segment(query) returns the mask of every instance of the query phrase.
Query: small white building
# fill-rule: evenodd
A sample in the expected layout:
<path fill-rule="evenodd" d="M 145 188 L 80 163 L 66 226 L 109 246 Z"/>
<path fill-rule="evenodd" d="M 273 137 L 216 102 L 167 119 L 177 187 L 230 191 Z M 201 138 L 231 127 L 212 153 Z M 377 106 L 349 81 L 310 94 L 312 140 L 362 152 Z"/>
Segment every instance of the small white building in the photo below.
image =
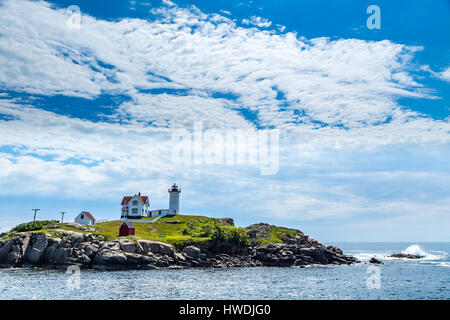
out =
<path fill-rule="evenodd" d="M 161 215 L 164 216 L 168 214 L 169 210 L 167 209 L 159 209 L 155 210 L 150 210 L 149 218 L 150 217 L 156 217 Z"/>
<path fill-rule="evenodd" d="M 132 196 L 127 196 L 123 197 L 121 204 L 122 205 L 121 212 L 121 219 L 139 219 L 145 217 L 149 217 L 149 209 L 150 205 L 148 196 L 143 196 L 139 193 Z"/>
<path fill-rule="evenodd" d="M 94 226 L 95 224 L 95 219 L 92 215 L 92 214 L 86 211 L 82 211 L 75 219 L 74 222 L 84 225 Z"/>

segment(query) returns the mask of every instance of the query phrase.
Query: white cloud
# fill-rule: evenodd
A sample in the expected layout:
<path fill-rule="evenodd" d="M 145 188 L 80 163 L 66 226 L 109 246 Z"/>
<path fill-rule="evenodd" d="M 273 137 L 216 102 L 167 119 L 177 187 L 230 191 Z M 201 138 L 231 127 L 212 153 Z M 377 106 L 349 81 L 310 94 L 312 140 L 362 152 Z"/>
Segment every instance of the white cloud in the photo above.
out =
<path fill-rule="evenodd" d="M 439 75 L 438 77 L 443 80 L 447 82 L 450 82 L 450 67 L 448 67 L 448 68 L 438 74 Z"/>
<path fill-rule="evenodd" d="M 305 172 L 317 172 L 334 165 L 333 153 L 343 149 L 349 156 L 356 150 L 386 147 L 391 152 L 400 144 L 444 144 L 450 141 L 449 120 L 439 121 L 408 110 L 398 103 L 399 98 L 431 98 L 431 92 L 423 87 L 410 72 L 416 66 L 412 63 L 415 53 L 423 48 L 403 45 L 389 41 L 369 41 L 354 39 L 303 38 L 291 32 L 239 27 L 229 18 L 216 14 L 206 14 L 194 7 L 182 8 L 169 4 L 153 11 L 157 20 L 124 19 L 119 21 L 106 21 L 83 14 L 80 29 L 66 29 L 67 13 L 46 3 L 15 0 L 4 2 L 0 8 L 0 27 L 2 31 L 0 46 L 0 83 L 3 88 L 50 96 L 57 94 L 95 99 L 102 93 L 127 95 L 132 99 L 122 103 L 110 118 L 110 122 L 81 120 L 36 108 L 32 102 L 0 94 L 0 114 L 14 119 L 5 121 L 0 117 L 0 146 L 15 146 L 16 152 L 0 152 L 0 195 L 19 194 L 51 194 L 57 191 L 78 198 L 117 198 L 126 190 L 139 190 L 158 195 L 175 179 L 182 185 L 193 208 L 215 203 L 214 207 L 282 218 L 309 219 L 357 214 L 372 206 L 371 211 L 398 211 L 405 203 L 392 201 L 390 206 L 383 206 L 372 197 L 351 190 L 352 180 L 324 187 L 330 180 L 343 178 L 342 168 L 322 176 L 304 177 Z M 261 179 L 258 168 L 175 164 L 170 161 L 170 131 L 175 127 L 192 125 L 195 120 L 204 120 L 206 126 L 218 128 L 276 127 L 281 130 L 280 176 Z M 445 210 L 446 201 L 431 207 L 431 199 L 409 202 L 408 211 Z M 393 181 L 372 172 L 360 172 L 353 168 L 359 174 L 384 181 L 371 181 L 377 185 Z M 389 174 L 390 178 L 407 185 L 409 172 Z M 249 24 L 269 28 L 272 22 L 253 16 Z M 419 177 L 420 181 L 441 181 L 438 174 Z M 300 196 L 293 197 L 286 189 L 296 190 Z M 221 186 L 215 194 L 209 191 L 216 185 Z M 254 119 L 243 115 L 242 110 L 253 115 Z"/>
<path fill-rule="evenodd" d="M 442 71 L 441 72 L 437 72 L 433 71 L 429 65 L 425 65 L 421 67 L 421 71 L 422 70 L 426 72 L 429 72 L 432 76 L 440 79 L 447 82 L 450 82 L 450 67 L 448 67 Z"/>
<path fill-rule="evenodd" d="M 255 115 L 254 123 L 263 126 L 274 126 L 285 130 L 285 135 L 295 138 L 301 136 L 300 141 L 316 141 L 336 143 L 365 143 L 382 144 L 396 142 L 448 141 L 449 121 L 436 121 L 403 109 L 397 102 L 398 97 L 429 97 L 428 93 L 408 72 L 414 53 L 421 48 L 402 45 L 387 41 L 376 42 L 353 39 L 330 40 L 325 38 L 307 40 L 292 33 L 278 34 L 272 31 L 263 31 L 238 27 L 230 19 L 216 15 L 207 15 L 194 8 L 165 7 L 153 10 L 161 19 L 151 22 L 135 19 L 126 19 L 116 22 L 110 22 L 83 15 L 81 29 L 71 30 L 66 28 L 67 13 L 63 10 L 56 10 L 44 2 L 18 1 L 5 1 L 0 11 L 0 25 L 4 31 L 1 45 L 0 81 L 3 87 L 46 95 L 61 94 L 94 98 L 101 93 L 123 93 L 132 96 L 134 101 L 123 103 L 114 118 L 126 117 L 128 123 L 150 123 L 154 126 L 187 125 L 195 120 L 211 121 L 212 125 L 238 127 L 252 124 L 236 109 L 248 109 Z M 140 90 L 166 88 L 185 91 L 184 95 L 170 94 L 150 95 Z M 213 97 L 216 92 L 232 95 L 235 99 Z"/>
<path fill-rule="evenodd" d="M 203 120 L 208 127 L 221 128 L 243 128 L 251 126 L 234 108 L 237 108 L 236 104 L 224 99 L 213 98 L 206 96 L 191 94 L 184 96 L 171 95 L 166 93 L 157 95 L 147 94 L 135 94 L 132 102 L 123 103 L 120 107 L 116 116 L 119 118 L 123 117 L 130 118 L 130 123 L 150 123 L 154 126 L 162 127 L 167 126 L 171 127 L 180 126 L 187 128 L 192 127 L 194 120 Z"/>
<path fill-rule="evenodd" d="M 267 28 L 271 26 L 272 24 L 272 22 L 267 19 L 257 16 L 253 16 L 249 19 L 242 19 L 242 23 L 246 24 L 247 25 L 253 25 L 257 26 L 261 28 Z"/>
<path fill-rule="evenodd" d="M 169 6 L 176 6 L 175 3 L 169 0 L 162 0 L 162 3 Z"/>
<path fill-rule="evenodd" d="M 207 15 L 195 8 L 163 7 L 152 11 L 162 18 L 152 22 L 129 18 L 118 22 L 106 22 L 83 14 L 81 29 L 67 30 L 65 23 L 67 16 L 64 10 L 56 10 L 41 2 L 19 1 L 6 1 L 0 11 L 2 28 L 5 32 L 1 46 L 5 53 L 0 56 L 0 81 L 6 88 L 18 88 L 27 92 L 52 95 L 58 93 L 75 96 L 94 97 L 103 92 L 121 92 L 135 96 L 143 89 L 165 88 L 195 90 L 206 96 L 219 92 L 235 95 L 236 100 L 222 105 L 224 110 L 238 106 L 256 113 L 255 122 L 262 126 L 297 127 L 299 123 L 321 122 L 326 125 L 337 125 L 349 128 L 357 128 L 380 123 L 391 117 L 409 127 L 417 116 L 411 113 L 406 124 L 407 113 L 396 102 L 399 97 L 429 97 L 427 91 L 408 73 L 410 60 L 419 48 L 383 41 L 375 42 L 353 39 L 330 40 L 325 38 L 305 40 L 292 33 L 278 34 L 273 31 L 263 31 L 238 27 L 229 19 L 216 14 Z M 191 94 L 176 100 L 186 99 L 186 112 L 192 113 L 189 101 L 193 99 Z M 35 13 L 25 19 L 27 11 Z"/>

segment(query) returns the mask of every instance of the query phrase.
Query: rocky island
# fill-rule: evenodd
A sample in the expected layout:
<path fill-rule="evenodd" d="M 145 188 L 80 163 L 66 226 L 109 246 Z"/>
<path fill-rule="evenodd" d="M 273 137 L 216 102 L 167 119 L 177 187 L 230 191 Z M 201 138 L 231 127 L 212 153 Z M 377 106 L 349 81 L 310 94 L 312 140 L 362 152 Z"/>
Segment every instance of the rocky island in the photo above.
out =
<path fill-rule="evenodd" d="M 45 221 L 38 226 L 26 227 L 20 225 L 7 233 L 0 235 L 0 268 L 37 268 L 62 269 L 72 265 L 77 265 L 83 269 L 117 270 L 132 269 L 148 269 L 169 268 L 173 269 L 192 268 L 205 268 L 254 267 L 261 266 L 302 267 L 315 264 L 322 265 L 334 265 L 351 264 L 358 261 L 353 257 L 344 255 L 339 248 L 332 246 L 327 247 L 297 230 L 260 223 L 244 228 L 235 227 L 232 218 L 221 219 L 196 216 L 166 216 L 155 223 L 136 223 L 136 236 L 118 237 L 117 231 L 121 221 L 98 223 L 93 228 L 71 223 L 64 224 L 53 221 Z"/>

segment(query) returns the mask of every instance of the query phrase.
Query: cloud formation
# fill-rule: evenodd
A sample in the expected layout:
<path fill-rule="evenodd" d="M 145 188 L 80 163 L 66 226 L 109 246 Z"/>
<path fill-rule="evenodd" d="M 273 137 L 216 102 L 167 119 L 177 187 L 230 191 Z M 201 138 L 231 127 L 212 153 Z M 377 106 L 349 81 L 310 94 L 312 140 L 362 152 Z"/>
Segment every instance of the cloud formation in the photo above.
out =
<path fill-rule="evenodd" d="M 82 14 L 80 29 L 67 28 L 68 12 L 43 1 L 7 0 L 0 7 L 0 85 L 3 92 L 0 96 L 0 195 L 31 193 L 46 195 L 59 191 L 78 198 L 115 198 L 127 190 L 164 190 L 173 179 L 184 182 L 185 190 L 191 189 L 191 204 L 200 206 L 209 199 L 225 210 L 229 209 L 229 195 L 233 194 L 242 213 L 307 219 L 360 213 L 370 205 L 372 212 L 400 211 L 406 207 L 412 212 L 430 208 L 441 213 L 449 203 L 445 197 L 431 207 L 431 198 L 391 199 L 386 203 L 352 189 L 355 177 L 340 180 L 324 192 L 324 186 L 342 170 L 334 161 L 335 151 L 344 149 L 349 155 L 360 149 L 395 148 L 400 144 L 449 144 L 449 120 L 436 120 L 408 109 L 398 102 L 403 98 L 436 98 L 433 92 L 421 84 L 412 71 L 418 68 L 413 56 L 423 47 L 404 45 L 390 41 L 370 41 L 355 39 L 304 38 L 293 32 L 284 33 L 271 28 L 271 21 L 254 15 L 240 26 L 224 15 L 203 13 L 196 7 L 182 8 L 168 0 L 161 8 L 152 8 L 149 20 L 127 19 L 109 21 Z M 280 128 L 280 175 L 267 179 L 258 177 L 258 168 L 175 164 L 170 159 L 170 132 L 177 127 L 191 128 L 195 120 L 203 120 L 207 128 Z M 37 107 L 33 100 L 59 95 L 94 100 L 103 94 L 128 96 L 128 100 L 121 103 L 102 121 L 84 120 Z M 378 188 L 390 182 L 394 175 L 380 176 L 379 172 L 366 172 L 364 166 L 354 165 L 354 173 L 365 174 Z M 221 185 L 221 191 L 212 198 L 207 189 L 217 184 Z M 438 174 L 420 177 L 420 181 L 441 181 Z M 302 195 L 294 198 L 285 192 L 286 187 L 295 189 Z M 323 175 L 305 176 L 305 172 L 320 172 L 324 167 L 329 168 Z M 406 176 L 397 176 L 396 181 L 407 182 Z M 447 80 L 448 69 L 440 77 Z"/>

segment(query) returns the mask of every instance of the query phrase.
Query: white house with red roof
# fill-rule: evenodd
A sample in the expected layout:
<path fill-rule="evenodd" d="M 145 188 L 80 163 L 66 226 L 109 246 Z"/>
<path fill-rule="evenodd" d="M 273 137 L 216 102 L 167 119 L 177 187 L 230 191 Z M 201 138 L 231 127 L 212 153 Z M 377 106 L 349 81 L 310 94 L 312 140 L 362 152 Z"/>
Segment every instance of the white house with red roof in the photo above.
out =
<path fill-rule="evenodd" d="M 121 209 L 121 219 L 138 219 L 144 217 L 149 217 L 149 211 L 150 205 L 148 196 L 141 196 L 140 192 L 132 196 L 127 196 L 123 197 L 121 204 L 122 208 Z"/>
<path fill-rule="evenodd" d="M 169 209 L 164 209 L 150 210 L 150 204 L 148 196 L 143 196 L 139 193 L 132 196 L 127 196 L 123 197 L 121 204 L 121 219 L 139 219 L 145 217 L 161 217 L 167 215 L 175 215 L 180 213 L 179 206 L 179 195 L 181 191 L 176 184 L 172 184 L 174 185 L 168 190 L 169 194 Z"/>
<path fill-rule="evenodd" d="M 77 223 L 84 225 L 94 226 L 95 224 L 95 219 L 92 215 L 92 214 L 86 211 L 82 211 L 75 219 L 74 221 Z"/>

